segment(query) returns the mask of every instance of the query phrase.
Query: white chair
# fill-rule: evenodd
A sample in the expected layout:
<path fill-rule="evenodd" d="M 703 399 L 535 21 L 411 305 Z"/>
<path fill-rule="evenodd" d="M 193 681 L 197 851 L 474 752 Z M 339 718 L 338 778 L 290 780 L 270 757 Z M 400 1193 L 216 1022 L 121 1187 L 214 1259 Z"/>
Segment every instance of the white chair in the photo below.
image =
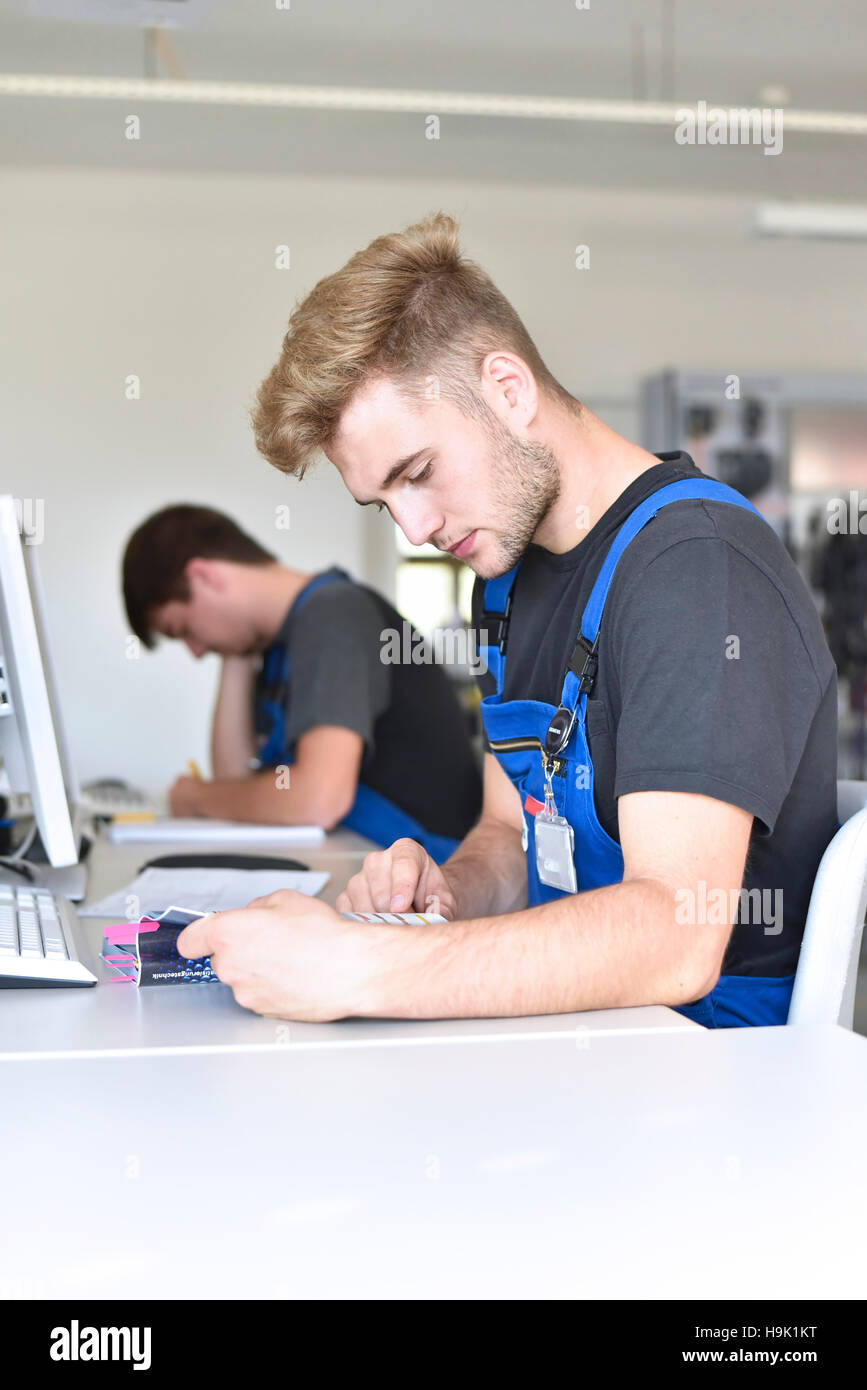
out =
<path fill-rule="evenodd" d="M 867 907 L 867 782 L 839 781 L 838 786 L 838 814 L 842 824 L 822 858 L 813 887 L 787 1023 L 791 1025 L 830 1023 L 852 1029 L 861 942 Z"/>

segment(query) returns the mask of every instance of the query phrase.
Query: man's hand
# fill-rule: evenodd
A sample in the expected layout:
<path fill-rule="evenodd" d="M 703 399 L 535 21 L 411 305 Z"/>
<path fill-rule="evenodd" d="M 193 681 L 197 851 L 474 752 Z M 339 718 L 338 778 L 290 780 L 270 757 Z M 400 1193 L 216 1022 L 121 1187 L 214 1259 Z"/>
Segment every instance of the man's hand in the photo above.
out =
<path fill-rule="evenodd" d="M 247 908 L 215 914 L 190 924 L 178 936 L 177 947 L 181 955 L 192 959 L 208 956 L 219 979 L 231 987 L 238 1004 L 265 1016 L 311 1022 L 329 1021 L 361 1013 L 372 954 L 373 934 L 397 929 L 349 922 L 325 904 L 297 892 L 285 890 L 252 901 Z"/>
<path fill-rule="evenodd" d="M 454 893 L 443 871 L 418 843 L 407 838 L 395 841 L 386 851 L 370 853 L 365 859 L 361 871 L 350 879 L 346 889 L 337 899 L 337 911 L 372 912 L 394 912 L 415 911 L 436 913 L 452 921 L 456 915 L 456 905 Z"/>
<path fill-rule="evenodd" d="M 172 817 L 179 818 L 195 817 L 205 814 L 203 807 L 203 791 L 209 785 L 201 779 L 190 776 L 182 776 L 177 779 L 168 792 L 169 809 Z"/>

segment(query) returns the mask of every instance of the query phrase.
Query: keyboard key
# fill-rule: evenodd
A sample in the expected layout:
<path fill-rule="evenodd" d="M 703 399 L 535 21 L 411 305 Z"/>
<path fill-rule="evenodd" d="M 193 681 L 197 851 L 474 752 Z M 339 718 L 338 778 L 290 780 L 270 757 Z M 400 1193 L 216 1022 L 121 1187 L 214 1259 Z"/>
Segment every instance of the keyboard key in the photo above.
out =
<path fill-rule="evenodd" d="M 20 952 L 22 956 L 43 955 L 42 937 L 39 929 L 38 918 L 34 910 L 22 909 L 19 912 L 19 926 Z"/>
<path fill-rule="evenodd" d="M 5 959 L 11 958 L 51 961 L 51 969 L 47 977 L 61 983 L 73 983 L 64 976 L 65 962 L 77 960 L 76 952 L 67 946 L 59 903 L 49 891 L 33 887 L 0 885 L 0 983 L 6 983 Z"/>

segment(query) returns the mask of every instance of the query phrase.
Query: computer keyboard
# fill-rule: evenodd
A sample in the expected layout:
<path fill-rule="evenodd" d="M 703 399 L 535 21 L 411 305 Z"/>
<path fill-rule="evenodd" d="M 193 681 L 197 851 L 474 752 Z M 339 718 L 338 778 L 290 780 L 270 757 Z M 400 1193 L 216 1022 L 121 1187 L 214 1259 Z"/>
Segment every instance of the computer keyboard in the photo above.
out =
<path fill-rule="evenodd" d="M 82 787 L 78 807 L 79 811 L 86 817 L 105 818 L 110 819 L 116 816 L 145 815 L 157 815 L 158 808 L 155 802 L 143 792 L 118 779 L 102 779 Z"/>
<path fill-rule="evenodd" d="M 37 887 L 0 884 L 0 987 L 88 986 L 97 983 L 97 977 L 86 965 L 87 954 L 79 933 L 77 919 L 68 901 Z"/>

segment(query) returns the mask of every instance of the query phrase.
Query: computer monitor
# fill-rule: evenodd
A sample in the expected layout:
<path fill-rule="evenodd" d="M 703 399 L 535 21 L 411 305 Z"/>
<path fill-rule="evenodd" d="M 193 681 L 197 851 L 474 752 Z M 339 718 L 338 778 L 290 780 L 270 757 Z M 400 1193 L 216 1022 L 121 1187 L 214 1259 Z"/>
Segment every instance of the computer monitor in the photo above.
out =
<path fill-rule="evenodd" d="M 47 860 L 56 869 L 77 865 L 78 854 L 70 806 L 78 800 L 78 790 L 61 718 L 44 617 L 41 584 L 34 546 L 23 537 L 14 497 L 0 495 L 0 753 L 11 792 L 28 793 Z M 56 888 L 59 880 L 37 870 L 36 878 Z M 74 897 L 68 886 L 58 888 Z M 75 873 L 66 879 L 78 883 Z"/>

